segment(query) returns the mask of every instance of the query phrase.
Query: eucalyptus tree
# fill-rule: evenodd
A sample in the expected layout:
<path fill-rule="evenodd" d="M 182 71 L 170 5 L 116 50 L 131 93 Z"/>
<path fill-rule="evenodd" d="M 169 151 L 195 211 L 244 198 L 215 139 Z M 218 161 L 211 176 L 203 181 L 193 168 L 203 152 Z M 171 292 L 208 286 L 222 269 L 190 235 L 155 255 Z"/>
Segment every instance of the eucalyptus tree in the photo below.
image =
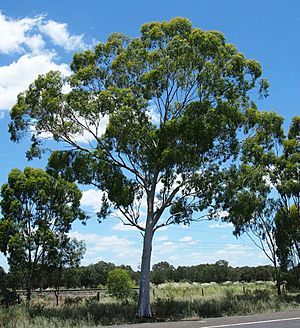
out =
<path fill-rule="evenodd" d="M 81 192 L 74 183 L 65 181 L 61 178 L 56 179 L 50 176 L 44 170 L 27 167 L 22 171 L 13 168 L 8 177 L 8 182 L 2 185 L 1 192 L 2 199 L 0 203 L 3 216 L 0 221 L 0 251 L 7 255 L 11 272 L 22 270 L 22 274 L 26 277 L 27 299 L 30 301 L 33 281 L 39 265 L 43 264 L 48 259 L 53 259 L 53 253 L 58 253 L 61 249 L 60 240 L 62 236 L 69 232 L 71 225 L 75 219 L 84 219 L 85 215 L 80 209 L 80 204 Z"/>
<path fill-rule="evenodd" d="M 53 152 L 48 167 L 49 172 L 80 183 L 93 185 L 102 191 L 101 204 L 98 214 L 100 220 L 110 216 L 115 209 L 124 223 L 135 227 L 143 234 L 143 247 L 141 265 L 139 302 L 137 316 L 151 317 L 149 286 L 149 278 L 153 236 L 158 229 L 173 224 L 188 224 L 207 214 L 215 205 L 214 197 L 221 184 L 222 168 L 237 155 L 239 146 L 239 131 L 245 123 L 245 115 L 251 107 L 256 112 L 255 105 L 248 94 L 254 90 L 264 96 L 267 91 L 268 82 L 261 78 L 262 71 L 258 62 L 248 59 L 231 44 L 227 44 L 222 32 L 206 31 L 193 27 L 190 21 L 184 18 L 175 18 L 169 21 L 149 23 L 142 25 L 140 37 L 131 38 L 119 33 L 112 34 L 105 43 L 99 43 L 94 49 L 75 54 L 70 67 L 72 72 L 69 77 L 64 77 L 58 72 L 51 72 L 38 78 L 26 91 L 20 94 L 11 112 L 10 132 L 12 140 L 18 141 L 28 132 L 32 137 L 32 145 L 27 154 L 28 158 L 41 155 L 46 146 L 44 135 L 71 146 L 63 152 Z M 145 215 L 140 211 L 142 204 L 146 204 Z"/>
<path fill-rule="evenodd" d="M 249 236 L 271 261 L 275 269 L 278 291 L 280 295 L 281 272 L 280 267 L 288 256 L 293 254 L 299 258 L 299 254 L 300 191 L 300 117 L 293 117 L 287 136 L 283 128 L 283 118 L 271 112 L 263 115 L 263 119 L 260 118 L 261 113 L 256 112 L 253 124 L 249 118 L 249 130 L 256 126 L 255 131 L 243 144 L 239 165 L 232 165 L 224 177 L 224 192 L 220 198 L 219 205 L 228 210 L 227 220 L 234 223 L 236 235 L 250 232 Z M 221 199 L 223 196 L 223 204 Z"/>
<path fill-rule="evenodd" d="M 278 259 L 283 270 L 286 271 L 300 266 L 300 216 L 298 211 L 295 205 L 293 205 L 288 214 L 284 211 L 280 210 L 277 213 L 275 217 L 276 231 L 276 243 L 277 249 L 276 251 Z"/>
<path fill-rule="evenodd" d="M 52 248 L 44 255 L 42 266 L 41 275 L 46 279 L 50 279 L 51 285 L 55 287 L 56 292 L 59 292 L 59 288 L 62 286 L 63 278 L 63 274 L 66 269 L 75 268 L 79 267 L 81 259 L 82 259 L 86 250 L 85 244 L 81 241 L 70 238 L 66 233 L 61 233 L 56 235 L 56 239 L 54 244 Z"/>
<path fill-rule="evenodd" d="M 277 186 L 278 192 L 280 197 L 280 201 L 275 219 L 277 230 L 276 235 L 277 251 L 281 264 L 285 266 L 289 264 L 293 266 L 299 266 L 300 262 L 300 117 L 295 116 L 293 119 L 287 136 L 283 142 L 283 153 L 278 159 L 278 163 L 275 167 L 274 172 L 275 176 L 274 180 Z"/>

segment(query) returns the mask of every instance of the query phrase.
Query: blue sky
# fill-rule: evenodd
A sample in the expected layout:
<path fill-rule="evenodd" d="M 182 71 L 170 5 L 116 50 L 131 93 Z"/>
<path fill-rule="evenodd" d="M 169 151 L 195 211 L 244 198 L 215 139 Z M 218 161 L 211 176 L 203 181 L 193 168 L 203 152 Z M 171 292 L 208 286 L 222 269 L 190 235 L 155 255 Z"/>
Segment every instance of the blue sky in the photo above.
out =
<path fill-rule="evenodd" d="M 29 0 L 25 1 L 0 1 L 0 134 L 1 142 L 0 157 L 1 161 L 0 184 L 4 183 L 10 170 L 16 167 L 22 169 L 27 165 L 45 168 L 46 158 L 27 163 L 24 154 L 28 145 L 25 139 L 19 144 L 12 143 L 7 132 L 7 125 L 9 121 L 9 111 L 20 91 L 24 90 L 35 77 L 52 69 L 58 69 L 67 74 L 73 52 L 83 50 L 98 41 L 105 41 L 110 33 L 118 31 L 133 37 L 138 36 L 141 25 L 146 22 L 169 19 L 176 16 L 188 17 L 196 28 L 218 30 L 224 33 L 228 42 L 232 43 L 249 58 L 255 58 L 262 64 L 264 75 L 270 81 L 270 96 L 266 99 L 258 102 L 259 108 L 265 110 L 273 110 L 284 116 L 288 125 L 292 116 L 299 115 L 300 78 L 300 2 L 296 0 L 250 1 L 231 0 L 141 1 L 110 1 Z M 176 265 L 192 265 L 202 263 L 213 263 L 220 259 L 224 259 L 234 266 L 266 264 L 268 260 L 246 237 L 236 240 L 232 235 L 232 226 L 213 222 L 194 223 L 189 227 L 171 227 L 157 233 L 154 243 L 152 264 L 164 260 Z M 85 227 L 77 223 L 73 225 L 72 236 L 85 241 L 87 245 L 87 252 L 82 263 L 87 264 L 101 260 L 131 265 L 135 268 L 139 267 L 142 242 L 139 232 L 124 227 L 114 218 L 99 225 L 93 217 Z M 99 203 L 99 192 L 86 187 L 83 190 L 82 208 L 90 213 L 94 213 Z M 0 254 L 0 265 L 7 269 L 5 258 Z"/>

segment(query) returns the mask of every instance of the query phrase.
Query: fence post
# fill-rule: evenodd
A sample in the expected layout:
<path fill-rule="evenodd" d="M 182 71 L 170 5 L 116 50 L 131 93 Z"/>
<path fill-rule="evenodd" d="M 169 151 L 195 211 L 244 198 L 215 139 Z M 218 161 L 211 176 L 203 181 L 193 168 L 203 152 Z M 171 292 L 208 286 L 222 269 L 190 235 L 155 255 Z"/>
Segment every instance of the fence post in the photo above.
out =
<path fill-rule="evenodd" d="M 243 286 L 243 294 L 245 294 L 245 286 Z"/>
<path fill-rule="evenodd" d="M 100 292 L 98 290 L 97 295 L 97 300 L 99 303 L 100 299 Z"/>
<path fill-rule="evenodd" d="M 202 297 L 204 297 L 204 289 L 202 287 Z"/>

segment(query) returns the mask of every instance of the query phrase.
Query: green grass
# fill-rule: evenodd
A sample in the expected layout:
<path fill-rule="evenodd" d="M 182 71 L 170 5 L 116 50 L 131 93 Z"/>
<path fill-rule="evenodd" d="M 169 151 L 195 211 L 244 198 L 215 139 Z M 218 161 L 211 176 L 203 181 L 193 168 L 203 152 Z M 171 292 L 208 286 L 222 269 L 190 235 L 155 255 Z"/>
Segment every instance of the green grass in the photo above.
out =
<path fill-rule="evenodd" d="M 300 301 L 300 295 L 289 295 L 279 299 L 276 295 L 273 284 L 233 284 L 229 283 L 220 285 L 214 284 L 207 284 L 170 283 L 155 287 L 152 308 L 156 320 L 177 320 L 190 318 L 195 319 L 206 317 L 238 315 L 284 310 L 299 307 Z M 29 307 L 24 304 L 6 309 L 0 309 L 0 327 L 9 328 L 46 328 L 75 327 L 80 328 L 101 325 L 129 323 L 135 322 L 136 303 L 132 302 L 122 305 L 116 301 L 108 303 L 103 296 L 101 303 L 91 299 L 84 300 L 78 299 L 75 303 L 57 307 L 46 303 L 45 299 L 39 303 L 37 298 Z M 203 287 L 205 294 L 201 296 Z"/>

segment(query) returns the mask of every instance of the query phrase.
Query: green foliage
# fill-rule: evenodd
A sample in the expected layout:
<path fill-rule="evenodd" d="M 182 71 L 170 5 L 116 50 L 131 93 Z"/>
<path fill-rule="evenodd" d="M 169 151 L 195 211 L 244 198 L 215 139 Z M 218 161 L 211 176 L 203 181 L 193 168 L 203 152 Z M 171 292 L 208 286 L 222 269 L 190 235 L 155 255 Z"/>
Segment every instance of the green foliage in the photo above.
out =
<path fill-rule="evenodd" d="M 61 267 L 67 264 L 68 260 L 72 262 L 71 258 L 74 254 L 74 262 L 76 257 L 75 253 L 79 246 L 78 241 L 70 241 L 66 234 L 69 231 L 74 220 L 78 219 L 82 220 L 85 219 L 85 215 L 80 209 L 80 204 L 81 192 L 74 183 L 66 181 L 59 177 L 56 179 L 49 175 L 44 170 L 26 167 L 23 172 L 17 169 L 13 169 L 8 176 L 8 182 L 3 185 L 1 189 L 1 193 L 2 199 L 0 204 L 3 216 L 0 221 L 0 250 L 7 256 L 11 271 L 22 271 L 26 278 L 26 284 L 28 291 L 28 298 L 30 298 L 30 291 L 32 287 L 34 277 L 38 268 L 47 267 Z"/>
<path fill-rule="evenodd" d="M 167 281 L 173 281 L 174 279 L 174 272 L 175 268 L 167 262 L 160 262 L 158 263 L 153 265 L 151 275 L 151 281 L 155 284 L 159 284 L 163 283 Z"/>
<path fill-rule="evenodd" d="M 244 267 L 240 267 L 232 268 L 225 260 L 220 260 L 213 264 L 201 264 L 193 266 L 179 266 L 175 268 L 167 262 L 163 262 L 153 265 L 151 276 L 151 283 L 158 284 L 165 283 L 169 281 L 198 283 L 208 283 L 215 282 L 222 283 L 231 281 L 232 282 L 242 281 L 246 282 L 261 281 L 272 281 L 274 278 L 274 274 L 272 266 Z"/>
<path fill-rule="evenodd" d="M 130 277 L 129 273 L 124 269 L 118 268 L 116 268 L 109 272 L 108 277 L 107 283 L 108 291 L 111 295 L 124 302 L 128 302 L 128 299 L 132 297 L 133 293 L 134 283 Z"/>
<path fill-rule="evenodd" d="M 129 223 L 143 229 L 138 223 L 139 213 L 132 213 L 133 208 L 149 190 L 154 190 L 159 180 L 163 185 L 160 194 L 163 201 L 155 213 L 154 227 L 167 207 L 171 208 L 171 217 L 165 224 L 188 222 L 193 219 L 192 213 L 204 210 L 212 204 L 215 190 L 221 184 L 219 165 L 236 155 L 238 150 L 237 130 L 245 123 L 246 109 L 253 107 L 248 92 L 258 85 L 264 93 L 267 82 L 260 79 L 262 72 L 258 62 L 246 59 L 233 45 L 227 43 L 222 33 L 194 28 L 189 20 L 179 17 L 169 21 L 148 23 L 142 26 L 140 37 L 133 39 L 119 33 L 112 34 L 105 43 L 100 43 L 93 49 L 74 55 L 71 67 L 73 74 L 66 79 L 59 72 L 51 72 L 38 78 L 26 91 L 19 95 L 17 104 L 11 110 L 10 137 L 17 142 L 28 130 L 32 134 L 31 124 L 36 125 L 29 157 L 41 154 L 43 141 L 39 136 L 46 131 L 56 139 L 71 144 L 75 151 L 59 152 L 51 156 L 48 169 L 68 179 L 95 185 L 106 192 L 99 215 L 101 219 L 109 215 L 111 207 L 122 208 Z M 85 143 L 78 142 L 76 136 L 84 134 L 90 135 L 90 147 Z M 99 127 L 108 118 L 109 122 L 104 133 Z M 62 91 L 65 84 L 69 84 L 72 88 L 68 94 Z M 175 197 L 180 189 L 185 197 Z M 195 202 L 188 202 L 191 195 L 195 198 Z"/>
<path fill-rule="evenodd" d="M 279 292 L 279 288 L 281 281 L 281 271 L 299 265 L 300 257 L 299 241 L 300 183 L 299 173 L 300 167 L 300 140 L 299 117 L 293 117 L 287 136 L 284 134 L 283 119 L 274 113 L 261 113 L 251 109 L 247 113 L 247 128 L 251 132 L 242 145 L 240 159 L 240 163 L 231 166 L 224 175 L 224 189 L 219 198 L 222 209 L 227 209 L 228 215 L 224 220 L 232 222 L 235 226 L 235 234 L 238 236 L 246 232 L 254 242 L 265 254 L 273 264 Z"/>
<path fill-rule="evenodd" d="M 70 268 L 78 267 L 86 249 L 84 243 L 75 239 L 71 239 L 65 235 L 62 235 L 57 241 L 55 246 L 49 253 L 47 258 L 37 271 L 38 279 L 36 279 L 40 281 L 47 286 L 54 286 L 57 290 L 61 286 L 63 278 L 63 269 Z"/>

